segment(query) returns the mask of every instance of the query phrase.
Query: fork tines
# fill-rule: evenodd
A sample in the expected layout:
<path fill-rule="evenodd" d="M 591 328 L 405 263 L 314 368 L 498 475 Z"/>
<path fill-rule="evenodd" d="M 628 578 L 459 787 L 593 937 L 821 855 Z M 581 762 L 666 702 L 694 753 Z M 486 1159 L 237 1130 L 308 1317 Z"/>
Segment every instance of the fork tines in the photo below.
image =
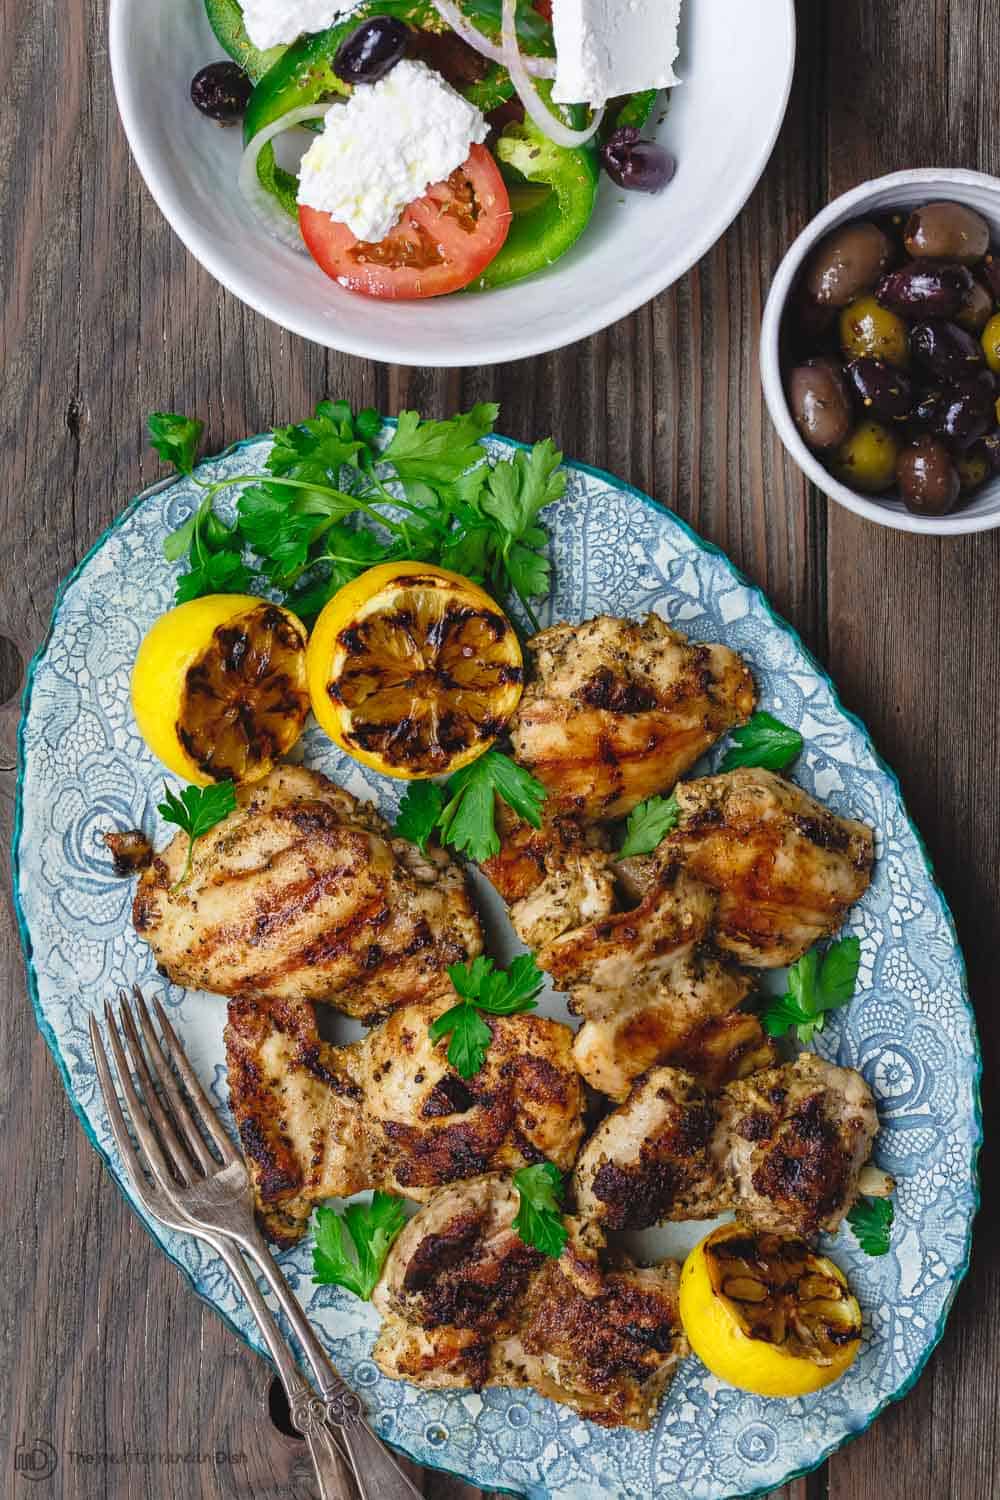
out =
<path fill-rule="evenodd" d="M 236 1152 L 157 998 L 152 1000 L 162 1039 L 158 1037 L 144 998 L 138 986 L 133 986 L 134 1016 L 125 990 L 118 991 L 120 1028 L 110 1003 L 105 1001 L 105 1023 L 119 1083 L 139 1143 L 156 1176 L 171 1178 L 184 1186 L 237 1160 Z M 131 1145 L 113 1081 L 112 1072 L 94 1014 L 90 1017 L 90 1033 L 97 1069 L 113 1132 L 127 1165 L 135 1170 L 139 1164 Z"/>

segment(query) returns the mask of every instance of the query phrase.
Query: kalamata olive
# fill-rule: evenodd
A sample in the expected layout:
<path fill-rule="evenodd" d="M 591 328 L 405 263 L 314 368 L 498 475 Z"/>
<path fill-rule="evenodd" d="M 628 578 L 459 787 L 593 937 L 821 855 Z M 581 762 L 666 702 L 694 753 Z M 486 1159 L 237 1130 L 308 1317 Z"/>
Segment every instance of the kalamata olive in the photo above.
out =
<path fill-rule="evenodd" d="M 862 220 L 841 226 L 823 239 L 813 252 L 806 266 L 805 284 L 810 295 L 819 303 L 839 308 L 844 307 L 873 285 L 892 263 L 893 249 L 891 242 L 876 224 Z"/>
<path fill-rule="evenodd" d="M 961 305 L 954 315 L 954 321 L 967 331 L 975 335 L 980 335 L 993 313 L 994 301 L 989 290 L 981 281 L 973 279 L 972 284 Z"/>
<path fill-rule="evenodd" d="M 841 347 L 848 360 L 871 354 L 893 365 L 905 368 L 909 362 L 909 346 L 907 325 L 894 313 L 880 305 L 873 295 L 866 295 L 857 299 L 844 308 L 840 316 Z"/>
<path fill-rule="evenodd" d="M 958 456 L 956 460 L 956 467 L 959 475 L 961 495 L 967 495 L 974 493 L 992 476 L 993 466 L 989 455 L 984 449 L 982 443 L 978 443 Z"/>
<path fill-rule="evenodd" d="M 193 77 L 190 88 L 191 101 L 202 113 L 224 125 L 234 124 L 243 116 L 254 86 L 248 76 L 234 61 L 219 61 L 203 68 Z"/>
<path fill-rule="evenodd" d="M 994 426 L 996 420 L 991 395 L 982 390 L 969 389 L 964 391 L 946 391 L 944 404 L 939 416 L 930 426 L 936 435 L 945 439 L 959 449 L 968 448 Z"/>
<path fill-rule="evenodd" d="M 398 17 L 375 15 L 364 21 L 346 38 L 337 51 L 333 63 L 333 70 L 338 77 L 351 84 L 376 82 L 387 74 L 403 56 L 410 34 L 409 28 Z"/>
<path fill-rule="evenodd" d="M 816 357 L 793 369 L 789 378 L 789 405 L 798 430 L 809 447 L 817 451 L 839 447 L 847 437 L 852 427 L 852 411 L 847 389 L 839 363 L 829 357 Z"/>
<path fill-rule="evenodd" d="M 977 274 L 981 276 L 983 281 L 995 302 L 1000 301 L 1000 251 L 992 247 L 984 257 L 977 270 Z"/>
<path fill-rule="evenodd" d="M 983 258 L 989 247 L 989 226 L 983 217 L 963 204 L 943 201 L 929 203 L 915 210 L 907 222 L 904 237 L 907 253 L 913 257 L 958 261 L 969 266 Z"/>
<path fill-rule="evenodd" d="M 1000 374 L 1000 312 L 992 317 L 986 325 L 981 336 L 981 344 L 988 367 L 996 374 Z"/>
<path fill-rule="evenodd" d="M 920 260 L 909 263 L 883 277 L 878 284 L 875 294 L 879 303 L 901 316 L 909 319 L 951 318 L 962 308 L 974 284 L 972 274 L 967 267 L 954 263 Z"/>
<path fill-rule="evenodd" d="M 941 384 L 930 386 L 923 386 L 917 391 L 910 417 L 912 429 L 936 430 L 942 418 L 949 397 L 945 389 Z M 920 430 L 911 432 L 914 439 L 923 434 Z"/>
<path fill-rule="evenodd" d="M 832 456 L 830 466 L 836 477 L 849 487 L 865 493 L 880 493 L 889 488 L 894 481 L 899 447 L 897 440 L 889 430 L 873 420 L 866 420 L 859 424 Z"/>
<path fill-rule="evenodd" d="M 602 161 L 608 175 L 620 188 L 651 193 L 658 192 L 672 180 L 676 170 L 676 160 L 658 144 L 640 138 L 637 128 L 625 126 L 614 131 L 602 148 Z"/>
<path fill-rule="evenodd" d="M 792 294 L 788 305 L 786 329 L 796 354 L 807 356 L 822 348 L 837 346 L 836 324 L 838 315 L 833 307 L 816 303 L 809 295 L 804 285 L 800 282 Z"/>
<path fill-rule="evenodd" d="M 983 348 L 973 336 L 952 322 L 934 321 L 914 325 L 910 332 L 910 348 L 916 363 L 932 375 L 947 382 L 956 381 L 982 367 L 984 357 Z"/>
<path fill-rule="evenodd" d="M 909 416 L 913 403 L 912 385 L 906 375 L 880 358 L 873 356 L 863 356 L 852 361 L 847 368 L 848 377 L 861 404 L 871 415 L 884 422 L 898 421 Z"/>
<path fill-rule="evenodd" d="M 954 508 L 960 494 L 960 481 L 958 471 L 947 449 L 941 441 L 931 437 L 924 437 L 906 446 L 898 456 L 897 475 L 900 495 L 908 509 L 918 514 L 945 515 Z"/>

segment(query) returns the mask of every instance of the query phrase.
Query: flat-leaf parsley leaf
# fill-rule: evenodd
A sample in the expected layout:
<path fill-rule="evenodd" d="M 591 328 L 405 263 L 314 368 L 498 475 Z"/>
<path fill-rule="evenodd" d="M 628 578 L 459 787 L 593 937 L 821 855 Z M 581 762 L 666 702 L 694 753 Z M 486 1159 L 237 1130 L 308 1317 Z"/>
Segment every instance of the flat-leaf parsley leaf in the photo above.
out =
<path fill-rule="evenodd" d="M 552 1162 L 545 1162 L 520 1169 L 513 1174 L 513 1182 L 520 1195 L 520 1207 L 512 1227 L 525 1244 L 554 1259 L 560 1258 L 568 1239 L 568 1232 L 563 1221 L 560 1206 L 563 1184 L 562 1174 Z"/>
<path fill-rule="evenodd" d="M 811 949 L 788 970 L 789 990 L 785 995 L 770 1002 L 761 1015 L 762 1024 L 769 1035 L 779 1037 L 794 1027 L 799 1042 L 808 1043 L 816 1032 L 824 1027 L 826 1012 L 846 1005 L 854 995 L 860 960 L 860 940 L 853 936 L 831 944 L 821 958 L 818 947 Z"/>
<path fill-rule="evenodd" d="M 746 725 L 731 731 L 732 746 L 728 749 L 719 766 L 719 772 L 725 772 L 741 767 L 759 767 L 777 771 L 783 770 L 802 752 L 803 736 L 768 713 L 763 711 L 754 714 Z"/>
<path fill-rule="evenodd" d="M 625 838 L 618 854 L 619 859 L 651 853 L 677 824 L 680 812 L 676 797 L 654 796 L 639 804 L 630 814 L 627 821 Z"/>
<path fill-rule="evenodd" d="M 480 1014 L 509 1015 L 534 1009 L 545 979 L 532 954 L 523 954 L 514 959 L 506 971 L 498 969 L 492 960 L 482 955 L 476 957 L 471 964 L 449 965 L 448 974 L 461 999 L 433 1022 L 429 1028 L 430 1040 L 436 1043 L 450 1036 L 447 1058 L 449 1062 L 463 1078 L 471 1078 L 482 1069 L 493 1033 Z"/>
<path fill-rule="evenodd" d="M 890 1199 L 873 1199 L 861 1198 L 854 1205 L 847 1215 L 847 1219 L 863 1251 L 869 1256 L 878 1257 L 888 1253 L 891 1237 L 891 1230 L 894 1220 L 894 1207 Z"/>
<path fill-rule="evenodd" d="M 439 818 L 442 842 L 467 855 L 472 861 L 481 862 L 499 853 L 500 842 L 495 823 L 495 797 L 499 796 L 523 819 L 537 829 L 541 824 L 541 807 L 546 795 L 545 787 L 527 771 L 501 752 L 490 750 L 455 773 L 447 783 L 447 800 Z"/>
<path fill-rule="evenodd" d="M 183 788 L 179 797 L 165 786 L 165 800 L 157 806 L 164 821 L 176 825 L 189 836 L 186 862 L 179 879 L 173 888 L 174 892 L 185 884 L 191 873 L 194 843 L 236 808 L 235 786 L 232 781 L 226 780 L 203 787 L 192 785 Z"/>
<path fill-rule="evenodd" d="M 370 1204 L 351 1203 L 341 1213 L 323 1205 L 317 1209 L 314 1230 L 316 1242 L 313 1251 L 314 1283 L 342 1285 L 361 1300 L 370 1300 L 393 1242 L 405 1224 L 406 1218 L 401 1199 L 377 1189 Z M 354 1257 L 350 1255 L 349 1245 L 353 1245 Z"/>

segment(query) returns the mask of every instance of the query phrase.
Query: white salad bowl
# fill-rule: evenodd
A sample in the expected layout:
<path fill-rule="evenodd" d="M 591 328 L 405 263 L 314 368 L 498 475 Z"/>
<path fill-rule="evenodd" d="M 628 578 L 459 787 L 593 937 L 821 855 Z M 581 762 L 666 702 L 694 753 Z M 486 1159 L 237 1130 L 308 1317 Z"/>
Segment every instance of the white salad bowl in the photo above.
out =
<path fill-rule="evenodd" d="M 785 448 L 811 481 L 826 495 L 855 514 L 884 526 L 913 533 L 952 536 L 978 532 L 1000 527 L 1000 476 L 996 477 L 955 513 L 943 516 L 921 516 L 907 510 L 900 499 L 864 496 L 837 480 L 803 441 L 791 415 L 785 391 L 781 333 L 785 309 L 806 259 L 822 237 L 845 222 L 898 208 L 907 211 L 924 203 L 942 199 L 961 202 L 978 211 L 990 224 L 996 242 L 1000 243 L 1000 178 L 968 170 L 939 168 L 902 171 L 865 182 L 835 200 L 805 227 L 780 263 L 771 286 L 762 322 L 760 359 L 763 388 L 770 414 Z"/>
<path fill-rule="evenodd" d="M 795 53 L 794 0 L 684 0 L 678 85 L 657 134 L 679 164 L 674 180 L 661 194 L 624 193 L 604 176 L 594 217 L 578 243 L 550 269 L 512 287 L 406 303 L 382 302 L 347 292 L 325 276 L 308 256 L 275 241 L 240 195 L 236 179 L 242 143 L 239 129 L 221 129 L 191 106 L 188 87 L 195 71 L 222 55 L 199 0 L 110 0 L 110 57 L 119 111 L 136 162 L 160 210 L 189 250 L 212 275 L 247 304 L 292 332 L 344 352 L 390 362 L 437 367 L 481 365 L 537 355 L 587 336 L 633 311 L 685 273 L 725 231 L 749 196 L 771 154 L 787 105 Z"/>

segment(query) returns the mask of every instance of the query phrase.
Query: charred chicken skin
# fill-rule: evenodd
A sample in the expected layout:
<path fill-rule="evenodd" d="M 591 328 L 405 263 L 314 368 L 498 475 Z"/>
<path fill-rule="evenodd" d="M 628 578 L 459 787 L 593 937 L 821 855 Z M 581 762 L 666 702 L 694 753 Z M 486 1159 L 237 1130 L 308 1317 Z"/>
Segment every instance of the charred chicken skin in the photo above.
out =
<path fill-rule="evenodd" d="M 252 1176 L 259 1214 L 270 1237 L 288 1245 L 301 1235 L 315 1203 L 377 1187 L 422 1201 L 441 1185 L 491 1170 L 509 1170 L 548 1158 L 565 1170 L 573 1165 L 582 1136 L 582 1086 L 572 1058 L 570 1028 L 534 1014 L 489 1017 L 493 1037 L 482 1071 L 465 1081 L 447 1063 L 447 1043 L 431 1043 L 428 1025 L 455 1001 L 453 995 L 400 1008 L 359 1042 L 339 1049 L 321 1040 L 312 1006 L 244 999 L 231 1001 L 225 1035 L 231 1103 Z"/>
<path fill-rule="evenodd" d="M 237 809 L 197 841 L 191 877 L 175 890 L 187 853 L 188 835 L 181 833 L 141 876 L 133 909 L 135 930 L 148 942 L 162 971 L 179 984 L 227 995 L 289 1001 L 325 1000 L 351 1015 L 367 1019 L 447 987 L 446 967 L 482 952 L 481 932 L 462 870 L 440 849 L 423 855 L 408 841 L 393 839 L 381 815 L 317 773 L 295 765 L 281 765 L 260 783 L 237 790 Z"/>
<path fill-rule="evenodd" d="M 552 811 L 571 812 L 588 821 L 621 818 L 647 797 L 669 788 L 728 729 L 745 721 L 754 708 L 755 692 L 749 670 L 738 655 L 725 646 L 690 642 L 652 613 L 640 623 L 601 615 L 579 625 L 557 624 L 537 634 L 527 643 L 531 664 L 523 697 L 510 728 L 515 758 L 547 787 Z"/>
<path fill-rule="evenodd" d="M 596 1224 L 569 1219 L 569 1240 L 559 1260 L 549 1259 L 523 1243 L 512 1227 L 520 1200 L 509 1178 L 487 1175 L 440 1191 L 407 1225 L 391 1251 L 372 1301 L 385 1318 L 373 1355 L 383 1373 L 429 1388 L 531 1387 L 603 1426 L 648 1428 L 679 1359 L 687 1352 L 677 1310 L 678 1271 L 673 1262 L 641 1271 L 627 1263 L 617 1270 L 602 1269 L 603 1233 Z"/>
<path fill-rule="evenodd" d="M 688 1073 L 659 1067 L 638 1083 L 627 1101 L 603 1121 L 580 1153 L 574 1177 L 578 1211 L 615 1228 L 640 1229 L 668 1219 L 709 1218 L 732 1208 L 739 1219 L 757 1230 L 794 1235 L 813 1242 L 821 1231 L 834 1233 L 862 1190 L 872 1195 L 891 1191 L 891 1182 L 877 1168 L 866 1166 L 878 1125 L 872 1094 L 859 1074 L 804 1052 L 794 1062 L 767 1069 L 726 1086 L 716 1097 L 706 1093 Z"/>

